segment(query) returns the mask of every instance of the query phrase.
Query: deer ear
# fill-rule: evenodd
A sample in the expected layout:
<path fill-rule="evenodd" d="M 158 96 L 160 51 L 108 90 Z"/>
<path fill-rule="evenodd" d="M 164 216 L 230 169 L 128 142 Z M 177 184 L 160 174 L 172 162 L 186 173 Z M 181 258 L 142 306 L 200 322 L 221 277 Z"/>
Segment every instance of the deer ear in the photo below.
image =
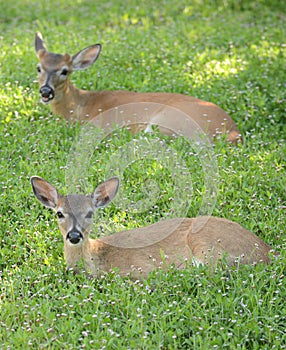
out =
<path fill-rule="evenodd" d="M 38 58 L 39 56 L 41 51 L 46 51 L 46 49 L 42 36 L 40 32 L 36 32 L 35 39 L 35 50 L 37 54 Z"/>
<path fill-rule="evenodd" d="M 96 208 L 101 208 L 107 206 L 113 199 L 116 195 L 119 187 L 119 178 L 117 177 L 113 177 L 101 184 L 96 188 L 91 196 L 93 203 Z"/>
<path fill-rule="evenodd" d="M 31 182 L 34 194 L 36 197 L 45 207 L 50 208 L 54 208 L 57 206 L 58 200 L 60 196 L 55 188 L 45 180 L 37 176 L 33 176 L 32 178 L 31 176 Z"/>
<path fill-rule="evenodd" d="M 91 46 L 90 46 L 80 51 L 72 57 L 72 61 L 73 69 L 76 70 L 82 70 L 89 67 L 91 65 L 96 61 L 100 53 L 101 49 L 101 45 L 100 44 L 96 44 Z"/>

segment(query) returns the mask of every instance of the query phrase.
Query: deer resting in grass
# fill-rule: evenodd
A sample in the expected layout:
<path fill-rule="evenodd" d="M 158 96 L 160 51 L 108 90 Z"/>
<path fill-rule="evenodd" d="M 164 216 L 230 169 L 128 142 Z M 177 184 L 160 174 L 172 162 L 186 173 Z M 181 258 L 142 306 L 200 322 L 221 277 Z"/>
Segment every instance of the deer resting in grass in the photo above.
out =
<path fill-rule="evenodd" d="M 150 125 L 157 125 L 162 133 L 172 135 L 175 131 L 189 128 L 198 129 L 207 135 L 210 140 L 220 134 L 226 134 L 229 141 L 236 144 L 240 137 L 240 133 L 235 123 L 226 112 L 216 105 L 190 96 L 172 93 L 141 93 L 125 91 L 87 91 L 78 89 L 70 82 L 69 77 L 73 71 L 86 69 L 96 61 L 101 51 L 101 45 L 97 44 L 87 47 L 72 56 L 68 54 L 58 54 L 47 51 L 41 35 L 38 31 L 35 37 L 35 49 L 39 62 L 37 66 L 41 100 L 45 104 L 50 103 L 54 114 L 63 116 L 67 121 L 90 121 L 102 129 L 113 123 L 125 124 L 133 132 L 150 130 Z M 114 112 L 106 113 L 108 111 L 112 111 L 119 106 L 124 107 L 119 120 L 115 118 Z M 134 122 L 130 121 L 130 114 L 139 116 Z M 148 104 L 153 105 L 149 113 L 145 111 Z M 186 130 L 190 133 L 196 130 Z"/>
<path fill-rule="evenodd" d="M 121 276 L 129 275 L 133 278 L 142 278 L 147 276 L 149 272 L 159 267 L 164 268 L 172 264 L 179 269 L 185 268 L 187 260 L 196 264 L 208 264 L 214 267 L 223 257 L 228 265 L 243 263 L 270 263 L 269 253 L 271 248 L 258 237 L 235 222 L 220 218 L 212 217 L 182 218 L 165 220 L 146 227 L 115 233 L 99 239 L 89 239 L 93 215 L 97 208 L 106 206 L 116 195 L 119 184 L 118 178 L 114 177 L 99 185 L 90 196 L 76 194 L 63 196 L 49 183 L 40 177 L 34 176 L 30 179 L 35 197 L 46 207 L 53 209 L 57 216 L 59 225 L 64 241 L 64 250 L 67 267 L 76 269 L 79 262 L 84 261 L 85 269 L 95 275 L 101 272 L 117 268 Z M 193 230 L 194 226 L 203 223 L 198 230 Z"/>

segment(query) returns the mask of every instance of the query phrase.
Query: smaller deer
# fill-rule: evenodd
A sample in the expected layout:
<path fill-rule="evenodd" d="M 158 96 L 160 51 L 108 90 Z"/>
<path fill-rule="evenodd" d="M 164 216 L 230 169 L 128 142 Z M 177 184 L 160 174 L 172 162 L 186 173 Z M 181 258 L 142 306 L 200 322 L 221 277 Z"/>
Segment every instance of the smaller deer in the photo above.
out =
<path fill-rule="evenodd" d="M 198 131 L 206 134 L 211 141 L 218 135 L 225 134 L 230 142 L 236 143 L 242 138 L 235 123 L 226 112 L 215 104 L 182 94 L 156 92 L 140 93 L 125 91 L 89 91 L 78 89 L 70 82 L 69 77 L 73 71 L 84 70 L 93 64 L 99 56 L 101 49 L 101 44 L 92 45 L 83 49 L 74 55 L 52 53 L 47 50 L 41 34 L 37 32 L 35 36 L 35 49 L 39 62 L 37 66 L 41 100 L 45 104 L 50 103 L 53 114 L 62 116 L 69 121 L 90 122 L 103 129 L 109 129 L 111 125 L 127 126 L 133 133 L 144 130 L 148 131 L 152 125 L 157 125 L 162 133 L 169 135 L 185 133 L 192 135 Z"/>
<path fill-rule="evenodd" d="M 76 269 L 80 261 L 84 261 L 85 269 L 95 275 L 103 271 L 109 271 L 114 268 L 118 268 L 121 276 L 129 275 L 133 278 L 142 278 L 147 276 L 149 272 L 159 267 L 164 268 L 173 263 L 177 269 L 185 268 L 187 259 L 195 264 L 209 264 L 214 266 L 224 257 L 228 265 L 232 265 L 240 263 L 270 263 L 269 253 L 272 248 L 266 244 L 257 236 L 236 223 L 225 219 L 213 217 L 181 218 L 165 220 L 146 227 L 115 233 L 109 236 L 98 239 L 89 238 L 93 215 L 97 208 L 106 207 L 116 195 L 119 185 L 119 179 L 114 177 L 99 185 L 90 196 L 77 194 L 63 196 L 47 181 L 34 175 L 31 179 L 33 191 L 36 197 L 45 207 L 53 209 L 57 216 L 59 225 L 64 241 L 64 250 L 67 267 Z M 195 226 L 200 228 L 194 231 Z"/>

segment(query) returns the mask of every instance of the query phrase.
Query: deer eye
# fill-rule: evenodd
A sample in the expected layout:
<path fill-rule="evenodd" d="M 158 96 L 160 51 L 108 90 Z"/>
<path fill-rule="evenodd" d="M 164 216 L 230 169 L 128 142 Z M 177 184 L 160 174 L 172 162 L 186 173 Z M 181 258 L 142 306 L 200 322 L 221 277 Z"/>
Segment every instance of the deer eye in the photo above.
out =
<path fill-rule="evenodd" d="M 86 214 L 85 218 L 90 219 L 92 218 L 93 214 L 93 213 L 94 212 L 90 211 Z"/>
<path fill-rule="evenodd" d="M 68 74 L 68 70 L 65 68 L 63 68 L 61 72 L 61 75 L 66 76 Z"/>
<path fill-rule="evenodd" d="M 59 219 L 62 218 L 64 218 L 64 216 L 62 212 L 58 211 L 56 214 Z"/>
<path fill-rule="evenodd" d="M 39 66 L 36 67 L 38 73 L 42 72 L 41 71 L 41 67 Z"/>

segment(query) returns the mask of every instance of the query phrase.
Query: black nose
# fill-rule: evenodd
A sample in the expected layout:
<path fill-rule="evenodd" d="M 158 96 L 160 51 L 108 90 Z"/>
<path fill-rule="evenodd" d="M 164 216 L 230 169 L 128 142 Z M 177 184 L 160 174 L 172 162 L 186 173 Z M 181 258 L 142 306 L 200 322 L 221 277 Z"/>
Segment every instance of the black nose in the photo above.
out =
<path fill-rule="evenodd" d="M 54 90 L 50 87 L 51 86 L 45 85 L 40 88 L 40 93 L 43 98 L 50 100 L 54 98 Z"/>
<path fill-rule="evenodd" d="M 70 241 L 73 244 L 78 244 L 83 238 L 82 234 L 80 232 L 76 231 L 72 231 L 68 233 L 66 239 Z"/>

